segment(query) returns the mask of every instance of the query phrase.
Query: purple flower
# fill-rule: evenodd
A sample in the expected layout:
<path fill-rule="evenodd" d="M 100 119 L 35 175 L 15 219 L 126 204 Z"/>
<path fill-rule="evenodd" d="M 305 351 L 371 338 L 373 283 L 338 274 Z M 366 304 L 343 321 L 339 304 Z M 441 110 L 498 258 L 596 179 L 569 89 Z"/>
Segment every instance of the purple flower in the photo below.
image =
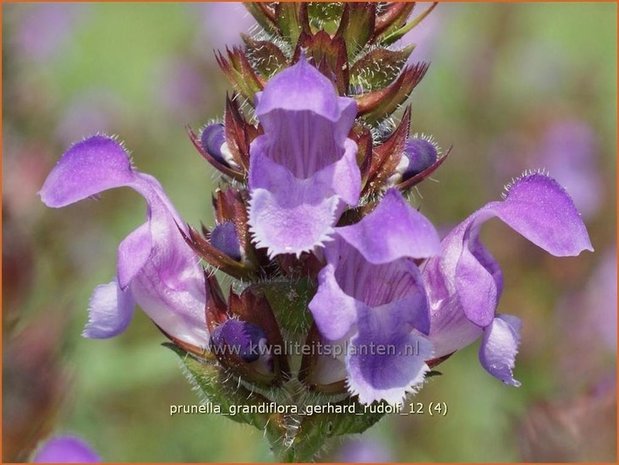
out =
<path fill-rule="evenodd" d="M 503 285 L 501 270 L 492 256 L 480 242 L 479 231 L 482 224 L 490 218 L 497 217 L 535 244 L 555 256 L 574 256 L 585 250 L 593 250 L 584 224 L 572 200 L 558 183 L 546 175 L 536 173 L 522 176 L 510 186 L 503 201 L 490 202 L 467 218 L 442 240 L 440 256 L 429 259 L 423 267 L 423 276 L 429 296 L 431 309 L 431 324 L 430 339 L 434 345 L 435 357 L 445 356 L 468 345 L 483 335 L 479 356 L 482 366 L 493 375 L 507 384 L 518 386 L 519 382 L 514 379 L 512 373 L 519 342 L 520 320 L 513 316 L 495 314 Z"/>
<path fill-rule="evenodd" d="M 78 95 L 70 102 L 58 123 L 56 132 L 62 142 L 68 144 L 85 136 L 100 131 L 112 131 L 122 125 L 123 105 L 118 95 L 109 89 L 97 88 Z"/>
<path fill-rule="evenodd" d="M 342 445 L 339 450 L 336 459 L 338 462 L 349 463 L 385 463 L 394 461 L 393 455 L 384 443 L 376 439 L 366 437 L 358 440 L 349 440 Z"/>
<path fill-rule="evenodd" d="M 617 347 L 617 258 L 616 249 L 613 247 L 597 254 L 598 259 L 585 286 L 575 290 L 573 284 L 558 302 L 555 315 L 555 320 L 559 333 L 563 336 L 554 347 L 556 366 L 563 382 L 577 389 L 587 383 L 608 371 L 611 360 L 607 355 L 616 353 Z M 586 347 L 587 350 L 574 351 L 573 347 Z"/>
<path fill-rule="evenodd" d="M 603 205 L 604 185 L 605 181 L 600 171 L 600 150 L 597 136 L 590 124 L 583 120 L 570 118 L 551 121 L 544 129 L 541 138 L 534 137 L 523 130 L 510 132 L 501 137 L 495 144 L 491 155 L 494 165 L 494 170 L 504 175 L 531 166 L 541 166 L 548 170 L 570 195 L 579 211 L 585 219 L 594 217 Z"/>
<path fill-rule="evenodd" d="M 201 117 L 203 109 L 211 107 L 213 92 L 209 91 L 208 83 L 199 62 L 193 56 L 174 55 L 176 56 L 163 58 L 159 64 L 152 83 L 152 91 L 155 96 L 154 100 L 158 103 L 167 114 L 185 123 L 190 119 L 197 119 Z"/>
<path fill-rule="evenodd" d="M 256 245 L 266 247 L 271 256 L 284 253 L 299 255 L 325 243 L 334 234 L 334 226 L 346 205 L 356 205 L 360 197 L 361 178 L 356 159 L 357 146 L 348 136 L 356 115 L 356 104 L 352 98 L 338 97 L 333 83 L 302 58 L 297 64 L 281 72 L 269 81 L 264 90 L 256 95 L 256 113 L 265 132 L 253 141 L 250 148 L 249 186 L 251 193 L 249 221 Z"/>
<path fill-rule="evenodd" d="M 196 47 L 203 50 L 208 59 L 213 59 L 213 49 L 221 49 L 227 46 L 240 45 L 242 42 L 240 34 L 244 33 L 249 34 L 252 30 L 256 28 L 256 23 L 253 18 L 245 8 L 241 2 L 206 2 L 208 3 L 199 4 L 197 13 L 200 23 L 199 33 L 196 42 Z"/>
<path fill-rule="evenodd" d="M 37 451 L 32 459 L 32 463 L 96 463 L 102 461 L 95 451 L 84 441 L 76 437 L 68 436 L 59 436 L 47 440 Z"/>
<path fill-rule="evenodd" d="M 62 48 L 75 33 L 76 26 L 84 20 L 83 16 L 89 6 L 70 4 L 53 4 L 30 5 L 25 8 L 21 5 L 18 11 L 22 14 L 18 17 L 14 39 L 20 55 L 32 61 L 39 62 L 46 62 L 58 55 Z"/>
<path fill-rule="evenodd" d="M 588 282 L 584 297 L 586 303 L 584 307 L 590 309 L 591 313 L 589 316 L 592 325 L 599 338 L 599 344 L 609 351 L 616 352 L 617 344 L 617 308 L 616 304 L 617 288 L 617 256 L 616 249 L 613 248 L 606 251 L 597 265 L 592 278 Z"/>
<path fill-rule="evenodd" d="M 422 381 L 428 368 L 425 361 L 432 358 L 431 344 L 423 335 L 429 332 L 429 308 L 420 272 L 412 259 L 429 257 L 438 253 L 440 246 L 438 235 L 429 221 L 418 212 L 409 206 L 399 192 L 392 188 L 385 195 L 378 207 L 357 224 L 338 228 L 336 239 L 326 247 L 325 254 L 327 263 L 318 276 L 319 288 L 309 306 L 321 334 L 327 339 L 336 343 L 350 341 L 345 359 L 348 374 L 347 381 L 350 391 L 358 396 L 363 404 L 383 399 L 393 403 L 401 402 L 406 392 L 414 390 Z"/>
<path fill-rule="evenodd" d="M 117 275 L 111 282 L 96 287 L 90 300 L 89 321 L 84 330 L 84 336 L 92 338 L 109 338 L 122 332 L 130 322 L 134 308 L 137 303 L 163 331 L 174 338 L 197 347 L 207 347 L 208 341 L 204 311 L 206 298 L 203 272 L 194 253 L 184 240 L 178 229 L 186 227 L 156 179 L 135 170 L 125 149 L 111 137 L 97 135 L 74 145 L 61 158 L 46 180 L 40 192 L 42 201 L 49 207 L 63 207 L 116 187 L 131 187 L 145 198 L 148 209 L 147 221 L 126 237 L 118 247 Z"/>

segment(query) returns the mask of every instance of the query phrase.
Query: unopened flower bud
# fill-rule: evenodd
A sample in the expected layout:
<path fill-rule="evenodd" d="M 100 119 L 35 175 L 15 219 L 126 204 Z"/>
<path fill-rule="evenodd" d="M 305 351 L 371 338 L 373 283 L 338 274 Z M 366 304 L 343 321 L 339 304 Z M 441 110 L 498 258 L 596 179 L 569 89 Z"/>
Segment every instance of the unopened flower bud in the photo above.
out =
<path fill-rule="evenodd" d="M 432 139 L 423 137 L 411 137 L 406 142 L 403 156 L 397 170 L 402 174 L 403 181 L 423 171 L 433 165 L 438 160 L 438 148 L 436 144 Z"/>
<path fill-rule="evenodd" d="M 215 226 L 210 235 L 210 241 L 212 245 L 227 255 L 235 260 L 240 261 L 242 257 L 240 243 L 235 224 L 232 222 L 225 222 Z"/>
<path fill-rule="evenodd" d="M 203 149 L 220 162 L 233 167 L 238 167 L 238 165 L 234 162 L 225 139 L 224 125 L 220 123 L 214 123 L 203 128 L 200 137 L 200 142 Z"/>
<path fill-rule="evenodd" d="M 227 351 L 248 363 L 258 360 L 266 345 L 267 340 L 264 331 L 256 325 L 235 319 L 229 319 L 214 330 L 212 334 L 211 342 L 214 351 L 218 350 Z"/>

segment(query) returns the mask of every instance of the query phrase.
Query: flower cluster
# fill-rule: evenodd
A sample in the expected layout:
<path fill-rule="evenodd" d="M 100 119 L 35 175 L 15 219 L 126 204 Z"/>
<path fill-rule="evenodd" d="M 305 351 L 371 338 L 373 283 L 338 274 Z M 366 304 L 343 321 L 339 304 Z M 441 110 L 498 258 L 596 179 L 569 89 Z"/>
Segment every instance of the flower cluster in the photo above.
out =
<path fill-rule="evenodd" d="M 501 200 L 488 203 L 465 219 L 441 240 L 432 223 L 406 201 L 406 194 L 443 164 L 446 157 L 430 137 L 409 136 L 410 108 L 398 111 L 427 70 L 427 64 L 405 65 L 413 48 L 388 48 L 426 14 L 407 22 L 413 4 L 352 3 L 324 8 L 311 4 L 248 4 L 263 30 L 261 37 L 244 37 L 246 49 L 234 48 L 217 59 L 237 92 L 227 100 L 224 119 L 189 134 L 199 152 L 222 176 L 213 199 L 216 225 L 199 231 L 184 223 L 156 179 L 135 169 L 125 148 L 114 138 L 98 135 L 77 143 L 64 154 L 41 189 L 41 199 L 49 207 L 63 207 L 116 187 L 131 187 L 147 200 L 147 221 L 126 237 L 118 247 L 116 278 L 94 290 L 84 335 L 95 339 L 115 336 L 127 327 L 136 303 L 183 353 L 238 380 L 238 384 L 271 400 L 302 402 L 305 394 L 323 395 L 328 402 L 402 402 L 407 394 L 420 388 L 431 368 L 481 337 L 480 362 L 488 372 L 508 385 L 519 385 L 512 373 L 520 339 L 520 319 L 496 312 L 503 286 L 500 267 L 478 238 L 482 223 L 495 217 L 553 256 L 572 256 L 592 248 L 584 225 L 569 195 L 548 175 L 532 171 L 513 181 Z M 278 350 L 292 340 L 346 347 L 336 357 L 313 352 L 300 357 Z M 226 298 L 213 272 L 216 268 L 236 279 Z M 396 111 L 400 124 L 389 124 Z"/>

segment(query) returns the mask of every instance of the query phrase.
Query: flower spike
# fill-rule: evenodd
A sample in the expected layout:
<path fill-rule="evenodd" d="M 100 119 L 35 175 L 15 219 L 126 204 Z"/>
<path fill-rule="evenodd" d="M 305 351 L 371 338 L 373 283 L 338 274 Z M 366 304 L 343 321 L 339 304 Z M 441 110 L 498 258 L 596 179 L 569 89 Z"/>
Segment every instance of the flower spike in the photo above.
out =
<path fill-rule="evenodd" d="M 64 207 L 117 187 L 130 187 L 146 200 L 146 220 L 118 245 L 115 277 L 92 292 L 84 335 L 91 338 L 112 338 L 126 329 L 138 304 L 171 343 L 163 344 L 179 355 L 185 372 L 197 390 L 232 419 L 262 429 L 279 461 L 311 462 L 329 437 L 366 431 L 385 414 L 372 410 L 406 402 L 436 373 L 433 368 L 478 339 L 480 363 L 485 370 L 506 385 L 519 386 L 515 364 L 521 340 L 521 319 L 498 311 L 503 287 L 502 269 L 480 238 L 483 223 L 495 217 L 553 256 L 573 256 L 592 248 L 586 228 L 569 194 L 546 173 L 527 172 L 508 186 L 502 200 L 490 202 L 468 216 L 441 240 L 430 220 L 405 200 L 411 189 L 437 172 L 448 156 L 430 136 L 410 134 L 412 110 L 406 101 L 428 71 L 428 63 L 409 64 L 415 46 L 396 43 L 435 8 L 435 2 L 414 17 L 415 2 L 292 3 L 268 2 L 244 5 L 259 24 L 235 46 L 216 53 L 217 62 L 234 90 L 221 101 L 223 116 L 188 132 L 191 142 L 218 174 L 212 198 L 213 219 L 194 228 L 183 221 L 158 181 L 134 168 L 127 151 L 115 138 L 98 135 L 73 145 L 61 158 L 40 191 L 42 202 L 53 208 Z M 340 408 L 339 413 L 313 411 L 325 406 Z M 204 195 L 194 195 L 195 202 L 204 202 Z"/>

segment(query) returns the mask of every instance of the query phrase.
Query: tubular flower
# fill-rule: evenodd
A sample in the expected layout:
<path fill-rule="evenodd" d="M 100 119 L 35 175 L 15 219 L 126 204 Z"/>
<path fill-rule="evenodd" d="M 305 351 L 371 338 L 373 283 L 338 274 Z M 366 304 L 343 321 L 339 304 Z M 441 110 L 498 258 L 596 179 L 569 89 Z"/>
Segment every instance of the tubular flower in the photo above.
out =
<path fill-rule="evenodd" d="M 357 145 L 348 136 L 356 115 L 356 105 L 354 99 L 337 96 L 333 83 L 303 58 L 299 62 L 270 79 L 263 92 L 256 93 L 256 113 L 265 133 L 253 141 L 250 148 L 249 188 L 251 193 L 249 223 L 257 246 L 268 248 L 269 255 L 286 254 L 301 254 L 324 244 L 333 234 L 335 224 L 346 205 L 356 205 L 360 197 L 361 177 L 356 159 Z"/>
<path fill-rule="evenodd" d="M 446 356 L 470 344 L 479 337 L 483 336 L 479 355 L 482 366 L 491 374 L 507 384 L 518 386 L 519 382 L 513 378 L 512 372 L 520 338 L 520 320 L 515 316 L 495 314 L 503 286 L 502 274 L 499 265 L 480 241 L 479 232 L 481 225 L 489 219 L 496 217 L 529 240 L 554 256 L 575 256 L 584 250 L 593 250 L 586 229 L 572 200 L 561 186 L 553 179 L 543 174 L 535 173 L 522 176 L 510 186 L 503 201 L 490 202 L 463 221 L 442 240 L 440 256 L 431 258 L 424 264 L 422 273 L 430 301 L 431 312 L 430 337 L 437 358 Z"/>
<path fill-rule="evenodd" d="M 125 330 L 131 320 L 134 308 L 137 303 L 166 334 L 183 342 L 198 347 L 207 347 L 208 335 L 204 316 L 205 290 L 203 272 L 193 251 L 185 242 L 180 232 L 185 226 L 157 180 L 151 176 L 135 170 L 125 149 L 111 137 L 97 135 L 73 145 L 61 158 L 46 180 L 40 192 L 41 199 L 47 206 L 57 208 L 66 206 L 116 187 L 130 187 L 143 196 L 147 204 L 147 221 L 131 233 L 120 243 L 117 254 L 117 275 L 111 282 L 98 286 L 90 297 L 89 320 L 82 334 L 90 338 L 106 338 L 114 336 Z"/>
<path fill-rule="evenodd" d="M 420 272 L 412 259 L 429 257 L 438 253 L 440 242 L 435 229 L 425 217 L 410 207 L 396 190 L 390 189 L 376 209 L 357 224 L 338 228 L 336 240 L 327 246 L 325 253 L 327 263 L 318 276 L 319 289 L 309 306 L 322 336 L 336 343 L 350 342 L 345 360 L 347 368 L 347 383 L 351 392 L 358 395 L 361 403 L 370 403 L 376 400 L 386 400 L 392 403 L 400 403 L 406 392 L 411 391 L 422 382 L 428 369 L 425 361 L 432 358 L 432 346 L 424 335 L 429 333 L 429 308 Z"/>

